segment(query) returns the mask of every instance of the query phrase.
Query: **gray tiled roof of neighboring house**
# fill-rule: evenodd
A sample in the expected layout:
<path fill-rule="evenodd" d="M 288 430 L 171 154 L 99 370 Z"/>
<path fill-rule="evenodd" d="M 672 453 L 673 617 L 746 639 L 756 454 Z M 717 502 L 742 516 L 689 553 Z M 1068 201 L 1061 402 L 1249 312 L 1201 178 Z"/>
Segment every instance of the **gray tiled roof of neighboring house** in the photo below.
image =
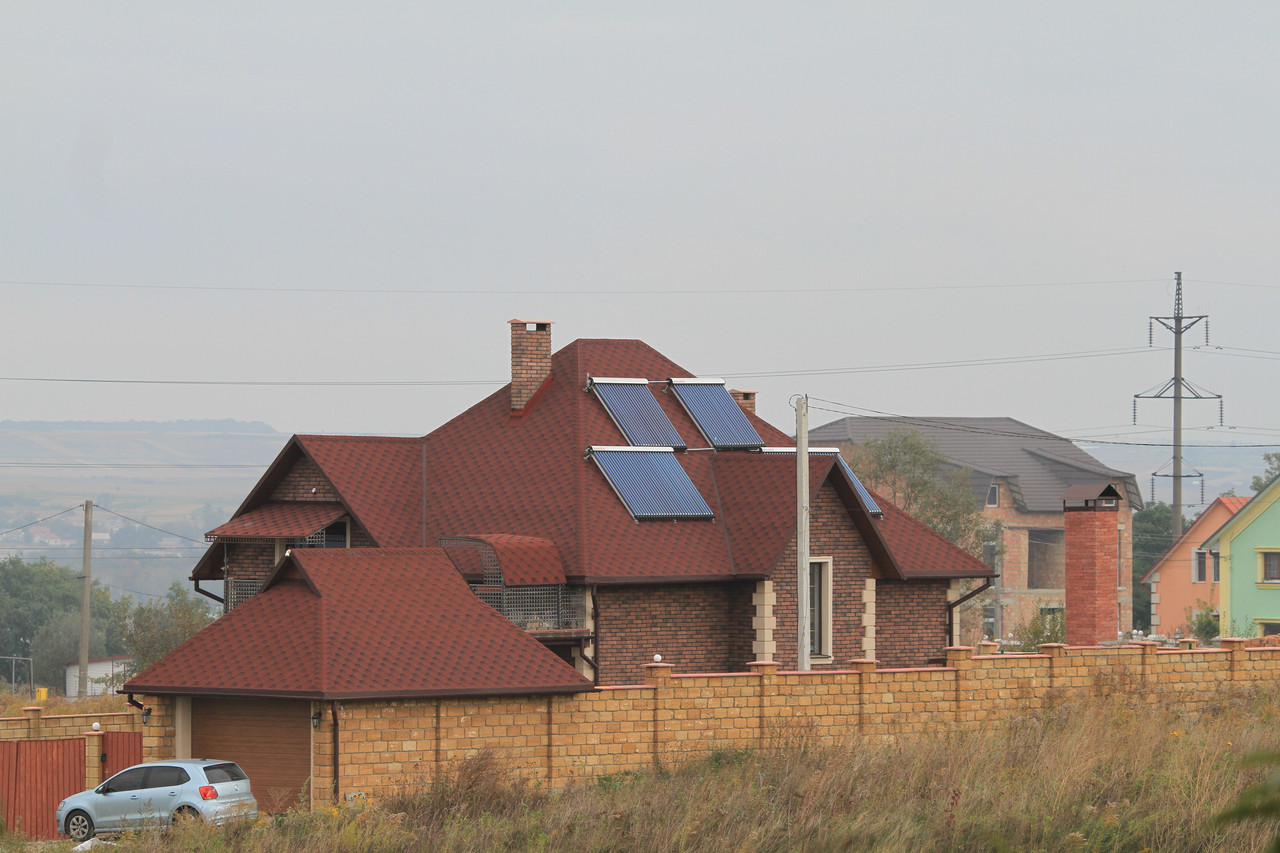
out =
<path fill-rule="evenodd" d="M 978 500 L 984 499 L 992 478 L 1007 478 L 1021 510 L 1037 512 L 1061 511 L 1063 495 L 1070 485 L 1101 480 L 1120 480 L 1133 509 L 1142 509 L 1142 498 L 1133 474 L 1110 468 L 1061 437 L 1007 417 L 847 417 L 809 430 L 810 445 L 858 444 L 881 436 L 894 429 L 909 429 L 923 434 L 952 465 L 973 471 L 970 480 Z"/>

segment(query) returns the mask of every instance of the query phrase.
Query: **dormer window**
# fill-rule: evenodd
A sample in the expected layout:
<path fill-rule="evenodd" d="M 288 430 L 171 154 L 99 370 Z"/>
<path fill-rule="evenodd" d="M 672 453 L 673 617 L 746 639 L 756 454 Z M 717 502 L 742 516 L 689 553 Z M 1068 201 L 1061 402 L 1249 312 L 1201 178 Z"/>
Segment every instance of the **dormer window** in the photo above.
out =
<path fill-rule="evenodd" d="M 998 484 L 992 483 L 989 488 L 986 500 L 986 507 L 999 507 L 1000 490 Z"/>

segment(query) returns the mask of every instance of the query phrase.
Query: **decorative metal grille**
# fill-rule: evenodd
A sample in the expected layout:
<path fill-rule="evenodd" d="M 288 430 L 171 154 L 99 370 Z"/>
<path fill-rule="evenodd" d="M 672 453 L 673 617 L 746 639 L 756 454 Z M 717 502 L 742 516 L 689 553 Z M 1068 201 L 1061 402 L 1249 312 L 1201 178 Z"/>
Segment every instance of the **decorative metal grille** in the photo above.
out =
<path fill-rule="evenodd" d="M 228 612 L 238 606 L 258 592 L 261 586 L 261 581 L 254 579 L 226 579 L 224 593 L 224 613 Z"/>
<path fill-rule="evenodd" d="M 587 598 L 585 586 L 550 585 L 506 587 L 497 553 L 489 544 L 472 539 L 445 537 L 439 543 L 447 549 L 464 549 L 478 556 L 484 580 L 469 585 L 479 598 L 521 628 L 531 632 L 585 628 L 587 623 Z"/>

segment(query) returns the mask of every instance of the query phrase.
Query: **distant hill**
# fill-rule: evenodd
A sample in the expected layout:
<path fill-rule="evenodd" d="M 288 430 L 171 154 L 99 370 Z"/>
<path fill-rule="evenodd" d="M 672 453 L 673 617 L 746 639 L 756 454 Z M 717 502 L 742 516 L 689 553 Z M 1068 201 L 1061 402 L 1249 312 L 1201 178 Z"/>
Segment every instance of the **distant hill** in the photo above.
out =
<path fill-rule="evenodd" d="M 0 421 L 0 532 L 0 556 L 14 554 L 28 560 L 44 556 L 77 569 L 80 564 L 84 500 L 95 501 L 93 575 L 116 595 L 160 595 L 175 581 L 184 583 L 196 561 L 207 547 L 202 534 L 227 520 L 289 439 L 263 422 L 209 420 L 99 422 Z M 101 537 L 109 538 L 100 550 L 96 544 Z"/>

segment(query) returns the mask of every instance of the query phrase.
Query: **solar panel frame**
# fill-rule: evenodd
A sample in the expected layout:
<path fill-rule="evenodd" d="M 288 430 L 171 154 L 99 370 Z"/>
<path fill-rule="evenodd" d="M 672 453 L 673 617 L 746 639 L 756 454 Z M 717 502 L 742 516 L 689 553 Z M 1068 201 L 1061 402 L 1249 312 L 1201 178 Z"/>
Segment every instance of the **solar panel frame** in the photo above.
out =
<path fill-rule="evenodd" d="M 826 447 L 809 447 L 810 455 L 834 455 L 838 463 L 848 477 L 864 504 L 869 514 L 878 518 L 883 517 L 883 511 L 840 454 L 838 448 Z M 770 455 L 796 454 L 796 448 L 776 447 L 763 447 L 760 452 Z"/>
<path fill-rule="evenodd" d="M 730 396 L 723 380 L 713 379 L 670 379 L 669 383 L 677 398 L 709 444 L 718 449 L 755 449 L 763 446 L 764 442 L 750 422 L 740 405 Z"/>
<path fill-rule="evenodd" d="M 714 519 L 714 514 L 675 456 L 674 448 L 592 447 L 589 453 L 607 481 L 634 519 Z"/>
<path fill-rule="evenodd" d="M 681 450 L 686 449 L 686 444 L 650 389 L 648 380 L 640 379 L 592 378 L 589 382 L 591 388 L 606 410 L 615 424 L 631 445 L 639 447 L 665 447 Z"/>

